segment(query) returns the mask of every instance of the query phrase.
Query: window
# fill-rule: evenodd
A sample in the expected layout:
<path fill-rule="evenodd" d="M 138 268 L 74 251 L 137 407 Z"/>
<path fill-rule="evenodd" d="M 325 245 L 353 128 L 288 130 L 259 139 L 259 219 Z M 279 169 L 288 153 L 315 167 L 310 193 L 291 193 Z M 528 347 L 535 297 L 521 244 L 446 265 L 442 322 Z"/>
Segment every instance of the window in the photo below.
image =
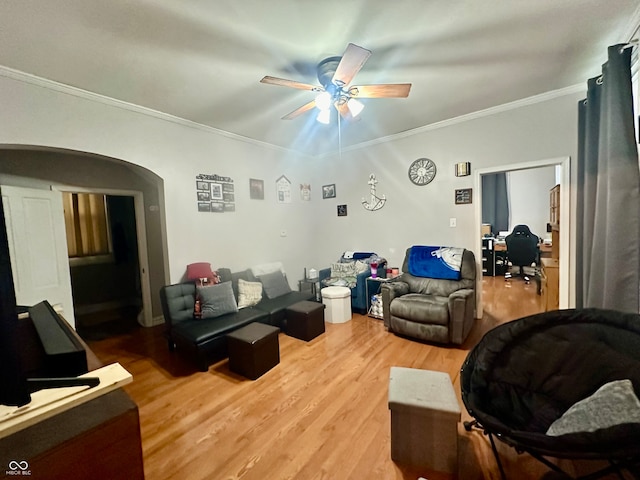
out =
<path fill-rule="evenodd" d="M 108 215 L 105 195 L 92 193 L 82 193 L 62 192 L 68 253 L 70 259 L 80 259 L 109 260 L 112 256 L 112 249 L 108 225 Z"/>

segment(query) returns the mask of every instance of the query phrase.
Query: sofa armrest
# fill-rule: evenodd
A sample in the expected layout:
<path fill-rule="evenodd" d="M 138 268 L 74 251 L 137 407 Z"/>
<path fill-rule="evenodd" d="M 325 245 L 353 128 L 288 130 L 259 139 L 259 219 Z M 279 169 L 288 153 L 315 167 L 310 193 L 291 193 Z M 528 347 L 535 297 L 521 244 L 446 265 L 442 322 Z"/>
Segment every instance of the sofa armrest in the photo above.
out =
<path fill-rule="evenodd" d="M 409 285 L 401 280 L 399 276 L 397 280 L 386 282 L 381 285 L 381 291 L 383 306 L 383 319 L 385 327 L 389 330 L 390 322 L 390 304 L 393 299 L 406 294 L 409 293 Z"/>
<path fill-rule="evenodd" d="M 326 268 L 319 270 L 318 275 L 318 277 L 321 287 L 323 286 L 322 282 L 328 278 L 330 278 L 331 272 L 331 268 Z"/>
<path fill-rule="evenodd" d="M 451 294 L 448 301 L 450 324 L 450 341 L 455 344 L 461 344 L 464 340 L 473 323 L 475 304 L 475 291 L 472 289 L 461 289 Z"/>
<path fill-rule="evenodd" d="M 184 282 L 186 283 L 163 286 L 160 290 L 160 297 L 167 335 L 171 338 L 171 331 L 174 325 L 180 322 L 193 319 L 193 315 L 195 302 L 196 288 L 194 282 Z"/>
<path fill-rule="evenodd" d="M 367 304 L 368 300 L 366 297 L 366 279 L 372 275 L 369 268 L 360 273 L 356 275 L 356 285 L 351 290 L 351 297 L 352 309 L 361 313 L 366 314 L 367 312 Z"/>

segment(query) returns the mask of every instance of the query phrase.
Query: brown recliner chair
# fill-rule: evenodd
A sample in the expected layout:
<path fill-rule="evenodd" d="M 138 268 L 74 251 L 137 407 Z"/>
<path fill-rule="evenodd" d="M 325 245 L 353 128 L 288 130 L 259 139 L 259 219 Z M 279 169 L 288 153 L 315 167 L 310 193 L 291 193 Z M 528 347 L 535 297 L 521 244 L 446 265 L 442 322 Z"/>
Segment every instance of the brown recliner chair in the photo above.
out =
<path fill-rule="evenodd" d="M 406 336 L 426 341 L 447 344 L 462 344 L 468 335 L 473 324 L 476 298 L 475 292 L 476 284 L 476 264 L 473 252 L 465 249 L 463 253 L 459 280 L 440 279 L 412 276 L 408 267 L 410 249 L 407 249 L 402 269 L 403 273 L 397 278 L 382 285 L 383 316 L 385 327 L 390 331 Z"/>

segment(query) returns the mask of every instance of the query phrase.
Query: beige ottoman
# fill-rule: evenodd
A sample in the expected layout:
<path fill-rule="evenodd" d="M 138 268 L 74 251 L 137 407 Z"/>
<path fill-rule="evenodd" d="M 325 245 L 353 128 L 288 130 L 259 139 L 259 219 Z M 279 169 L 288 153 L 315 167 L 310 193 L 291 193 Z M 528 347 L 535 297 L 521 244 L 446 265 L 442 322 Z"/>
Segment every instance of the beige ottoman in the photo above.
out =
<path fill-rule="evenodd" d="M 321 288 L 322 301 L 326 308 L 325 313 L 325 321 L 329 323 L 345 323 L 351 319 L 351 291 L 348 287 L 332 286 Z"/>
<path fill-rule="evenodd" d="M 391 411 L 391 457 L 394 462 L 437 471 L 457 474 L 457 425 L 461 417 L 461 410 L 448 373 L 400 367 L 391 367 L 389 386 L 389 407 Z"/>

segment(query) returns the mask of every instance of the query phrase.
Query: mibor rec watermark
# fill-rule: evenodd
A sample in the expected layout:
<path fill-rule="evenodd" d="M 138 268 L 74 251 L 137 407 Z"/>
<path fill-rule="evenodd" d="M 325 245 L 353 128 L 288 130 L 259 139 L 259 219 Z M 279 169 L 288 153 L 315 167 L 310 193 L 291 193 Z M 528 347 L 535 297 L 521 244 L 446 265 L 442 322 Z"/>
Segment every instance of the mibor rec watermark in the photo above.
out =
<path fill-rule="evenodd" d="M 11 460 L 8 464 L 5 473 L 6 476 L 31 476 L 31 471 L 29 467 L 29 463 L 25 460 Z"/>

